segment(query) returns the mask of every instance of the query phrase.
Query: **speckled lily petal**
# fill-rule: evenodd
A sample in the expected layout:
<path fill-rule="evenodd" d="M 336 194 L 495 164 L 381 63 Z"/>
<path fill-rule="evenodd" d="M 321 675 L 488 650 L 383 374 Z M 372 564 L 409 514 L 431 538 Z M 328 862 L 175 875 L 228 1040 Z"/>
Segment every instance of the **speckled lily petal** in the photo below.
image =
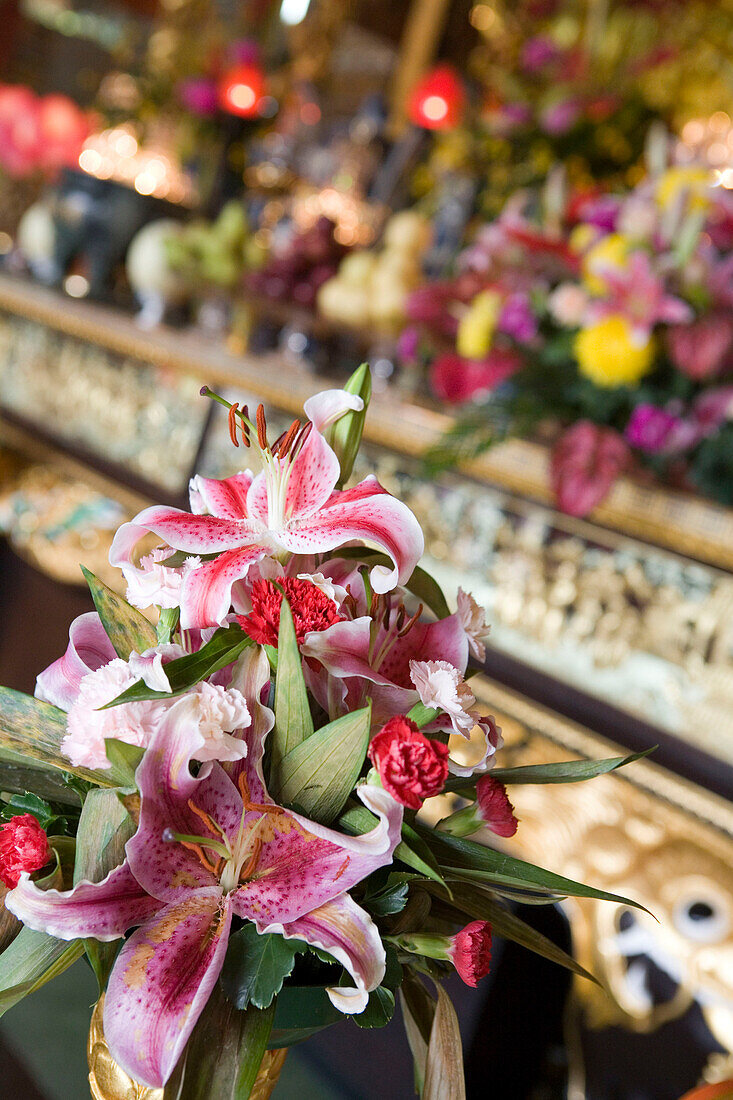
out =
<path fill-rule="evenodd" d="M 35 693 L 36 697 L 68 711 L 77 698 L 80 684 L 84 676 L 113 660 L 117 655 L 96 612 L 88 612 L 74 619 L 69 630 L 69 641 L 65 654 L 50 665 L 37 677 Z"/>
<path fill-rule="evenodd" d="M 191 480 L 189 487 L 191 509 L 196 514 L 209 514 L 221 518 L 237 520 L 246 519 L 248 515 L 246 507 L 247 493 L 253 481 L 252 471 L 246 470 L 231 477 L 219 480 L 196 475 Z"/>
<path fill-rule="evenodd" d="M 377 929 L 369 915 L 354 902 L 348 894 L 343 894 L 288 925 L 273 924 L 261 931 L 266 932 L 278 932 L 287 938 L 298 938 L 327 952 L 345 967 L 354 979 L 355 987 L 332 987 L 327 989 L 328 996 L 339 1011 L 350 1014 L 363 1013 L 368 1001 L 369 993 L 379 985 L 385 975 L 385 952 Z"/>
<path fill-rule="evenodd" d="M 121 937 L 129 928 L 142 923 L 160 908 L 160 903 L 145 892 L 126 862 L 113 870 L 99 883 L 81 882 L 70 891 L 41 890 L 24 873 L 18 886 L 7 894 L 5 901 L 6 908 L 31 928 L 65 940 L 92 937 L 102 941 L 110 941 Z"/>
<path fill-rule="evenodd" d="M 183 629 L 208 626 L 224 623 L 230 607 L 232 586 L 246 575 L 250 565 L 264 557 L 267 552 L 266 546 L 255 544 L 226 551 L 187 573 L 181 589 L 181 624 Z"/>
<path fill-rule="evenodd" d="M 104 1031 L 112 1056 L 134 1080 L 159 1088 L 167 1081 L 216 982 L 224 961 L 231 921 L 230 908 L 220 889 L 190 893 L 187 898 L 164 908 L 134 933 L 121 950 L 110 978 L 104 1009 Z"/>

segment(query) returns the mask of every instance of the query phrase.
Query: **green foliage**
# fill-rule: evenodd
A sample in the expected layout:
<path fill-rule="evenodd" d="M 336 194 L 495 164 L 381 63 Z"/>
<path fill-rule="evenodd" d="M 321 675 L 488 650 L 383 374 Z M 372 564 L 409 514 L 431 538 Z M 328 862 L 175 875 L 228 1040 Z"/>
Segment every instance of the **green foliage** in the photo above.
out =
<path fill-rule="evenodd" d="M 87 582 L 96 608 L 103 626 L 118 656 L 128 661 L 131 651 L 141 653 L 155 646 L 157 641 L 156 631 L 142 613 L 131 605 L 101 581 L 82 565 L 82 572 Z"/>
<path fill-rule="evenodd" d="M 697 448 L 690 467 L 689 475 L 692 482 L 701 493 L 724 505 L 733 505 L 733 424 L 729 423 L 722 427 L 716 434 L 705 440 Z"/>
<path fill-rule="evenodd" d="M 79 940 L 69 942 L 60 940 L 24 926 L 16 937 L 0 956 L 0 1016 L 26 996 L 36 990 L 71 966 L 83 953 L 83 943 Z"/>
<path fill-rule="evenodd" d="M 364 403 L 362 411 L 349 411 L 339 418 L 327 434 L 328 440 L 337 455 L 340 465 L 340 475 L 337 487 L 341 489 L 350 476 L 360 445 L 372 391 L 371 376 L 369 365 L 364 363 L 354 372 L 343 387 L 346 392 L 361 397 Z"/>
<path fill-rule="evenodd" d="M 646 757 L 656 750 L 656 745 L 641 752 L 621 757 L 608 758 L 603 760 L 578 760 L 564 761 L 541 765 L 529 765 L 506 769 L 496 768 L 490 773 L 493 778 L 506 784 L 543 784 L 581 782 L 606 774 Z M 476 778 L 468 780 L 458 778 L 446 781 L 446 790 L 475 797 Z"/>
<path fill-rule="evenodd" d="M 372 890 L 368 879 L 366 892 L 360 903 L 368 910 L 373 917 L 383 917 L 397 914 L 403 910 L 407 903 L 409 891 L 409 883 L 412 876 L 391 872 L 382 886 L 375 882 Z"/>
<path fill-rule="evenodd" d="M 3 804 L 0 810 L 0 821 L 8 821 L 14 816 L 24 814 L 32 814 L 36 819 L 41 827 L 48 833 L 56 835 L 71 834 L 70 821 L 74 821 L 74 814 L 66 807 L 55 806 L 38 795 L 29 791 L 13 794 L 8 801 Z"/>
<path fill-rule="evenodd" d="M 292 972 L 297 954 L 308 951 L 307 945 L 295 939 L 286 940 L 283 936 L 276 934 L 259 934 L 254 924 L 249 922 L 231 936 L 221 979 L 222 985 L 228 997 L 237 1008 L 244 1009 L 251 1004 L 259 1008 L 268 1008 L 282 988 L 284 981 Z"/>
<path fill-rule="evenodd" d="M 278 643 L 277 673 L 275 691 L 275 726 L 268 740 L 271 753 L 271 767 L 270 784 L 275 791 L 281 788 L 285 777 L 281 769 L 283 762 L 289 753 L 313 734 L 314 730 L 302 668 L 302 663 L 289 604 L 284 595 L 281 604 Z"/>

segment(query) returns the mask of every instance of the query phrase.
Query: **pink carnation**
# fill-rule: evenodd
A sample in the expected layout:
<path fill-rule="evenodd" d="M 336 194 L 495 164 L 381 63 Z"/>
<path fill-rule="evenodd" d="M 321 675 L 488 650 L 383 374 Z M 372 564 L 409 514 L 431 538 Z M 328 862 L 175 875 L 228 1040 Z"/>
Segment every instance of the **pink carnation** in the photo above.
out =
<path fill-rule="evenodd" d="M 34 816 L 30 814 L 13 816 L 8 823 L 0 827 L 0 881 L 11 890 L 17 886 L 22 873 L 31 873 L 42 868 L 50 860 L 52 853 L 46 834 Z"/>
<path fill-rule="evenodd" d="M 513 807 L 509 799 L 504 784 L 489 775 L 480 778 L 476 786 L 478 809 L 485 826 L 496 835 L 503 837 L 510 837 L 516 834 L 518 823 Z"/>
<path fill-rule="evenodd" d="M 449 955 L 459 975 L 466 984 L 475 988 L 479 982 L 490 970 L 492 942 L 491 925 L 486 921 L 473 921 L 452 937 Z"/>

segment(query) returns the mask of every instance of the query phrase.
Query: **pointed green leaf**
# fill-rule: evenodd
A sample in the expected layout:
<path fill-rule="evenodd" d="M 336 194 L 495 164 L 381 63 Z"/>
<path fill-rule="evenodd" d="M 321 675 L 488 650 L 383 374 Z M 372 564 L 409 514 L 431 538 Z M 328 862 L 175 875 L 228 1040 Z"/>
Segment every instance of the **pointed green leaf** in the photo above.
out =
<path fill-rule="evenodd" d="M 441 986 L 437 985 L 438 1000 L 431 1030 L 427 1053 L 423 1100 L 466 1100 L 461 1037 L 457 1017 L 450 999 Z"/>
<path fill-rule="evenodd" d="M 630 755 L 599 760 L 583 759 L 557 762 L 541 765 L 527 765 L 514 768 L 492 769 L 491 776 L 505 784 L 520 784 L 524 783 L 541 784 L 578 782 L 588 780 L 613 771 L 646 757 L 655 750 L 657 745 L 646 750 Z M 446 789 L 460 793 L 475 789 L 475 781 L 467 783 L 465 779 L 456 779 L 446 782 Z"/>
<path fill-rule="evenodd" d="M 100 709 L 107 709 L 124 703 L 151 700 L 168 700 L 187 691 L 194 686 L 235 661 L 245 649 L 254 644 L 238 625 L 231 625 L 216 631 L 212 638 L 196 652 L 168 662 L 164 667 L 172 692 L 157 691 L 149 688 L 142 679 L 138 681 Z"/>
<path fill-rule="evenodd" d="M 66 713 L 57 707 L 12 689 L 0 687 L 0 748 L 22 756 L 28 761 L 33 760 L 71 774 L 96 785 L 113 786 L 116 782 L 114 776 L 103 770 L 96 771 L 82 767 L 74 767 L 61 752 L 60 745 L 66 734 Z"/>
<path fill-rule="evenodd" d="M 335 1008 L 329 999 L 323 986 L 298 986 L 285 984 L 276 999 L 275 1019 L 270 1044 L 271 1048 L 286 1046 L 299 1042 L 320 1030 L 333 1024 L 344 1020 L 344 1015 Z"/>
<path fill-rule="evenodd" d="M 68 942 L 57 939 L 24 926 L 14 940 L 0 956 L 0 1016 L 25 997 L 65 970 L 83 954 L 83 943 L 79 940 Z"/>
<path fill-rule="evenodd" d="M 117 784 L 121 787 L 130 788 L 135 788 L 135 772 L 144 755 L 145 750 L 141 747 L 112 738 L 105 738 L 105 751 Z"/>
<path fill-rule="evenodd" d="M 192 1034 L 183 1057 L 185 1061 L 163 1091 L 166 1100 L 249 1100 L 268 1045 L 275 1011 L 274 1003 L 269 1009 L 260 1010 L 252 1006 L 243 1012 L 237 1009 L 224 995 L 220 987 L 216 986 Z"/>
<path fill-rule="evenodd" d="M 45 799 L 68 806 L 79 806 L 79 796 L 64 781 L 58 770 L 40 762 L 29 761 L 26 755 L 3 748 L 0 751 L 0 790 L 10 793 L 21 793 L 32 790 Z"/>
<path fill-rule="evenodd" d="M 330 824 L 343 807 L 360 774 L 369 744 L 371 709 L 370 703 L 367 707 L 345 715 L 324 726 L 294 748 L 282 761 L 277 773 L 279 780 L 276 797 L 283 803 L 300 807 L 307 816 L 323 824 Z"/>
<path fill-rule="evenodd" d="M 429 1038 L 435 1012 L 435 1004 L 422 983 L 418 978 L 408 973 L 400 988 L 400 997 L 404 1027 L 413 1058 L 415 1086 L 417 1092 L 422 1096 L 423 1091 Z"/>
<path fill-rule="evenodd" d="M 595 889 L 470 840 L 451 836 L 417 825 L 418 832 L 429 844 L 444 874 L 448 873 L 479 878 L 488 883 L 494 881 L 512 886 L 570 896 L 586 897 L 615 902 L 646 910 L 644 906 L 629 899 L 607 892 Z"/>
<path fill-rule="evenodd" d="M 278 641 L 277 673 L 275 691 L 275 727 L 270 736 L 272 759 L 272 781 L 275 788 L 282 782 L 280 767 L 287 754 L 312 735 L 314 730 L 302 668 L 302 663 L 290 608 L 284 596 L 281 605 Z"/>
<path fill-rule="evenodd" d="M 450 610 L 442 590 L 435 579 L 426 571 L 418 566 L 404 586 L 439 618 L 444 618 L 450 615 Z M 380 552 L 365 548 L 348 547 L 339 549 L 338 556 L 345 559 L 361 561 L 369 565 L 383 565 L 392 569 L 393 564 L 388 556 Z"/>
<path fill-rule="evenodd" d="M 403 838 L 395 849 L 393 860 L 402 862 L 420 874 L 445 886 L 445 882 L 438 869 L 437 864 L 429 848 L 408 824 L 403 821 L 402 834 Z M 350 835 L 361 835 L 376 827 L 378 820 L 366 807 L 352 803 L 339 815 L 337 824 L 341 830 Z"/>
<path fill-rule="evenodd" d="M 395 1009 L 395 1000 L 394 993 L 385 987 L 381 985 L 370 993 L 367 1006 L 362 1013 L 352 1015 L 353 1022 L 362 1029 L 374 1029 L 386 1026 L 392 1019 Z"/>
<path fill-rule="evenodd" d="M 144 615 L 101 581 L 89 570 L 81 566 L 82 571 L 88 585 L 96 608 L 103 626 L 118 656 L 127 661 L 131 652 L 143 653 L 157 644 L 156 631 Z"/>
<path fill-rule="evenodd" d="M 340 476 L 336 487 L 341 489 L 351 474 L 360 445 L 372 391 L 370 367 L 364 362 L 350 377 L 343 388 L 347 392 L 361 397 L 364 403 L 361 411 L 350 410 L 338 419 L 328 433 L 328 439 L 339 460 L 340 466 Z"/>
<path fill-rule="evenodd" d="M 297 940 L 289 939 L 277 934 L 258 934 L 254 924 L 248 922 L 244 927 L 231 935 L 221 979 L 222 985 L 229 999 L 239 1009 L 246 1009 L 251 1003 L 259 1008 L 268 1008 L 281 989 L 285 978 L 292 972 L 297 954 L 307 950 L 306 945 Z"/>
<path fill-rule="evenodd" d="M 493 931 L 504 938 L 514 941 L 541 956 L 570 970 L 574 973 L 596 983 L 597 979 L 552 941 L 515 915 L 510 909 L 500 903 L 480 886 L 467 883 L 453 885 L 453 896 L 447 907 L 457 908 L 463 913 L 477 920 L 487 920 L 491 923 Z M 429 884 L 426 888 L 437 896 L 441 894 L 440 888 Z"/>

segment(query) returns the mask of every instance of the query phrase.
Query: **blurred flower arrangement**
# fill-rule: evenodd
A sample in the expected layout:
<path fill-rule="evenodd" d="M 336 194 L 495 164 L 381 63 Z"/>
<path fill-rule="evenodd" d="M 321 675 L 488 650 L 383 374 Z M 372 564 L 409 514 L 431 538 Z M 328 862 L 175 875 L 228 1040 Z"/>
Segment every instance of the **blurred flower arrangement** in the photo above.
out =
<path fill-rule="evenodd" d="M 517 831 L 507 784 L 581 780 L 612 770 L 628 760 L 582 761 L 490 771 L 503 738 L 493 719 L 482 715 L 466 678 L 469 656 L 481 661 L 487 627 L 483 610 L 463 591 L 452 615 L 436 582 L 418 567 L 424 537 L 412 512 L 371 478 L 344 490 L 358 449 L 370 392 L 369 371 L 362 367 L 342 390 L 325 391 L 306 402 L 304 419 L 270 442 L 264 411 L 228 406 L 231 439 L 258 454 L 263 472 L 191 482 L 191 512 L 152 506 L 118 529 L 109 557 L 126 576 L 128 603 L 87 572 L 97 610 L 73 621 L 67 653 L 39 675 L 35 698 L 1 688 L 3 791 L 22 752 L 26 787 L 5 801 L 0 830 L 0 878 L 4 884 L 0 992 L 3 1011 L 86 953 L 104 992 L 103 1031 L 112 1057 L 133 1082 L 157 1088 L 170 1081 L 171 1096 L 250 1096 L 267 1048 L 283 1048 L 348 1015 L 360 1027 L 381 1027 L 391 1019 L 399 989 L 421 1094 L 436 1099 L 448 1073 L 460 1095 L 461 1045 L 457 1021 L 441 981 L 455 970 L 472 987 L 490 970 L 492 929 L 584 974 L 578 965 L 513 914 L 511 900 L 607 895 L 499 852 L 488 841 Z M 425 800 L 442 793 L 454 799 L 431 814 L 422 811 Z M 157 628 L 137 608 L 157 607 Z"/>
<path fill-rule="evenodd" d="M 59 94 L 39 96 L 25 85 L 0 85 L 0 169 L 12 178 L 24 178 L 37 174 L 48 176 L 66 166 L 74 166 L 90 129 L 90 117 L 66 96 Z"/>
<path fill-rule="evenodd" d="M 566 195 L 560 175 L 551 175 L 540 202 L 521 194 L 509 202 L 498 219 L 479 230 L 473 244 L 460 255 L 454 279 L 422 286 L 407 304 L 414 326 L 403 332 L 400 343 L 403 359 L 427 359 L 432 394 L 448 404 L 472 404 L 431 457 L 432 465 L 444 465 L 479 452 L 506 435 L 534 433 L 550 419 L 566 429 L 553 450 L 551 477 L 560 508 L 574 514 L 585 515 L 604 497 L 619 474 L 635 466 L 679 487 L 691 488 L 724 503 L 733 503 L 733 314 L 733 198 L 725 188 L 713 186 L 711 172 L 696 165 L 675 165 L 650 172 L 637 186 L 618 194 L 595 192 Z"/>

